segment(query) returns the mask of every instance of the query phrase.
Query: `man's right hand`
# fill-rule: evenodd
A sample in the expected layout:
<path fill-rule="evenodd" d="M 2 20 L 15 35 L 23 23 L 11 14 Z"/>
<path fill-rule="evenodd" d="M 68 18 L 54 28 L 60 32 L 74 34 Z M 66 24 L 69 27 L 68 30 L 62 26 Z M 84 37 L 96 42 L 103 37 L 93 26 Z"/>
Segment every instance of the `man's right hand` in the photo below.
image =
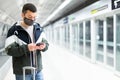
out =
<path fill-rule="evenodd" d="M 35 51 L 36 49 L 36 44 L 35 43 L 32 43 L 28 44 L 28 47 L 29 51 Z"/>

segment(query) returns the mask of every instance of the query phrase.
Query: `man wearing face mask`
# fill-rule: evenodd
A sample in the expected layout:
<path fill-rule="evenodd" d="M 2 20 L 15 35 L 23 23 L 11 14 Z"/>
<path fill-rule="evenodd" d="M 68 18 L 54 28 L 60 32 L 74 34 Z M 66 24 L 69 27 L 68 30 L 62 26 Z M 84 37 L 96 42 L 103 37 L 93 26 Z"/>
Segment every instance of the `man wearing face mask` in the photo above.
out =
<path fill-rule="evenodd" d="M 47 50 L 49 45 L 47 41 L 44 33 L 42 27 L 41 29 L 40 24 L 36 23 L 35 20 L 35 19 L 37 15 L 37 11 L 36 7 L 32 4 L 30 3 L 28 3 L 24 5 L 22 9 L 22 15 L 21 13 L 22 19 L 22 21 L 19 21 L 14 24 L 9 30 L 8 32 L 6 41 L 5 46 L 6 53 L 11 56 L 12 56 L 13 64 L 13 73 L 15 74 L 16 78 L 16 80 L 23 80 L 23 67 L 30 66 L 35 68 L 35 80 L 43 80 L 42 71 L 42 66 L 41 51 L 43 51 L 43 52 Z M 33 80 L 33 78 L 31 70 L 26 70 L 26 74 L 25 79 L 28 80 Z"/>

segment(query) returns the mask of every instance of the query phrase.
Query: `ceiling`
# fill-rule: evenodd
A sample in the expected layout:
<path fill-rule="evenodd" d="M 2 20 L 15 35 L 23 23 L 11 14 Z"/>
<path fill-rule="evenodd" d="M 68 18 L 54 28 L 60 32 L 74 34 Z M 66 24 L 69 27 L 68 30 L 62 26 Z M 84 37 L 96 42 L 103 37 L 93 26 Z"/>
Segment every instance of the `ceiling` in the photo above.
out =
<path fill-rule="evenodd" d="M 0 0 L 0 17 L 2 14 L 1 21 L 5 21 L 6 23 L 8 20 L 8 23 L 15 23 L 13 22 L 17 21 L 21 19 L 21 9 L 24 4 L 25 3 L 29 2 L 33 3 L 37 6 L 38 12 L 37 22 L 40 22 L 38 23 L 46 25 L 50 23 L 50 22 L 54 22 L 54 21 L 59 19 L 67 15 L 69 15 L 69 14 L 78 10 L 81 8 L 82 8 L 96 1 L 99 1 L 97 0 L 9 0 L 11 1 L 5 0 Z M 71 1 L 61 9 L 60 10 L 61 11 L 55 11 L 57 10 L 58 10 L 58 8 L 66 2 L 67 1 Z M 50 17 L 51 14 L 55 14 L 53 13 L 56 12 L 56 14 L 55 15 Z M 49 17 L 49 21 L 48 19 Z"/>

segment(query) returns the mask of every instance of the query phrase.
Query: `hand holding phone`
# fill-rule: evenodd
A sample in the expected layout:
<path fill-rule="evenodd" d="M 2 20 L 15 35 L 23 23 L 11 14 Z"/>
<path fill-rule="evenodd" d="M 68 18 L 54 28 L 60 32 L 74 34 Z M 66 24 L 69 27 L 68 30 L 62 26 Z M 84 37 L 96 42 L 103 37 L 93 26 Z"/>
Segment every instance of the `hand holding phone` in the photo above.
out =
<path fill-rule="evenodd" d="M 45 47 L 46 46 L 45 43 L 37 43 L 36 45 L 36 49 L 41 50 L 43 50 Z"/>
<path fill-rule="evenodd" d="M 44 43 L 37 43 L 36 46 L 44 45 Z"/>

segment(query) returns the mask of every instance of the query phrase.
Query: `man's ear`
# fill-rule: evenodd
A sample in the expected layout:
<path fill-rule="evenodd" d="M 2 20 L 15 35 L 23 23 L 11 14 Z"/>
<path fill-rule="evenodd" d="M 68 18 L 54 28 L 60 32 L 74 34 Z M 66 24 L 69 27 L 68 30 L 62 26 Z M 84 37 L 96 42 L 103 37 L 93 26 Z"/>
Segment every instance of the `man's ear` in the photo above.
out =
<path fill-rule="evenodd" d="M 21 17 L 23 18 L 24 17 L 24 13 L 21 13 Z"/>

